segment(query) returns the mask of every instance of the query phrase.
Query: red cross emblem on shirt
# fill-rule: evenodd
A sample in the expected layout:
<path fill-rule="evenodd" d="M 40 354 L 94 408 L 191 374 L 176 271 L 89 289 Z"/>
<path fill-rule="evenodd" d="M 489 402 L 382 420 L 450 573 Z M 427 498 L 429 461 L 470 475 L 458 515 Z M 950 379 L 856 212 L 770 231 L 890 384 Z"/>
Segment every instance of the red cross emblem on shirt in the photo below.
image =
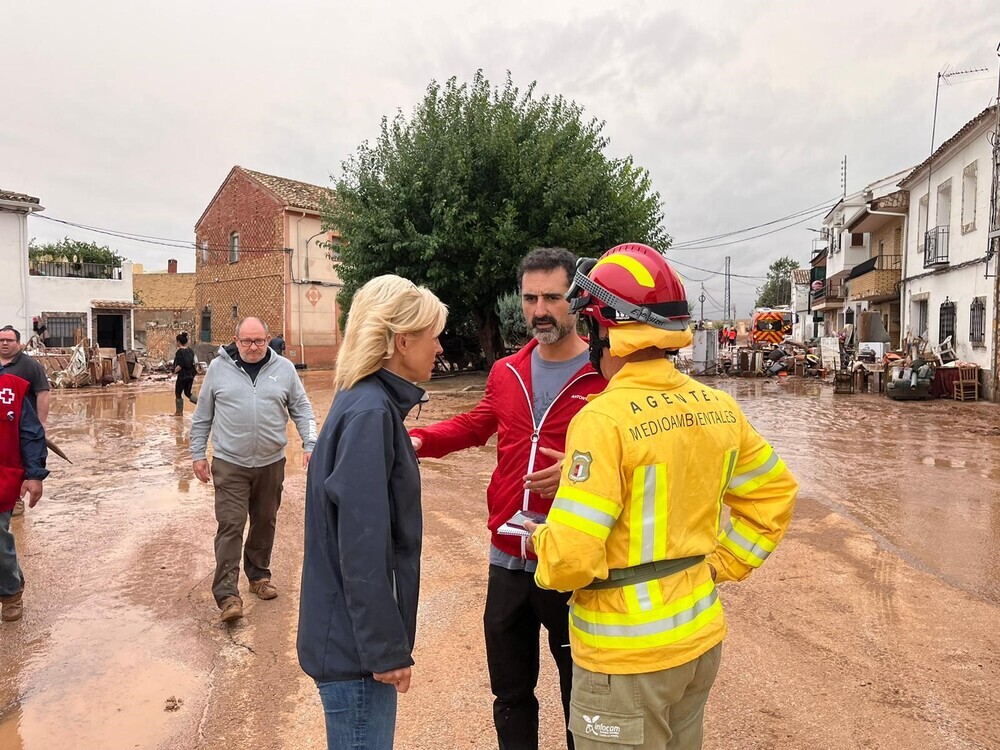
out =
<path fill-rule="evenodd" d="M 6 405 L 9 405 L 13 403 L 15 398 L 15 393 L 10 387 L 6 387 L 0 390 L 0 402 Z"/>

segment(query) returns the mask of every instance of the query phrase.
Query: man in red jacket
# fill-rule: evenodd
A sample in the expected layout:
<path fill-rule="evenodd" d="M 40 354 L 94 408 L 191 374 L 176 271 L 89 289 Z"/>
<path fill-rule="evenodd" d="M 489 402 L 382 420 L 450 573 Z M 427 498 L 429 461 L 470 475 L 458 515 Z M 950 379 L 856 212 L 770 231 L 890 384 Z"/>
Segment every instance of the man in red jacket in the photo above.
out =
<path fill-rule="evenodd" d="M 494 700 L 494 719 L 500 750 L 535 750 L 538 745 L 538 703 L 534 693 L 539 670 L 539 631 L 544 624 L 559 673 L 564 712 L 568 720 L 573 665 L 568 644 L 568 594 L 537 588 L 533 576 L 538 559 L 525 548 L 525 537 L 497 532 L 519 510 L 547 514 L 558 485 L 567 427 L 590 394 L 602 391 L 607 382 L 589 364 L 588 343 L 576 334 L 576 316 L 570 313 L 565 296 L 575 272 L 575 255 L 561 248 L 536 248 L 521 263 L 519 275 L 524 316 L 533 340 L 518 352 L 495 363 L 489 375 L 483 400 L 472 410 L 427 428 L 410 430 L 414 446 L 420 457 L 438 458 L 458 450 L 483 445 L 497 432 L 497 465 L 487 490 L 488 526 L 493 535 L 484 621 L 487 657 Z M 567 733 L 567 743 L 572 749 L 572 737 Z"/>

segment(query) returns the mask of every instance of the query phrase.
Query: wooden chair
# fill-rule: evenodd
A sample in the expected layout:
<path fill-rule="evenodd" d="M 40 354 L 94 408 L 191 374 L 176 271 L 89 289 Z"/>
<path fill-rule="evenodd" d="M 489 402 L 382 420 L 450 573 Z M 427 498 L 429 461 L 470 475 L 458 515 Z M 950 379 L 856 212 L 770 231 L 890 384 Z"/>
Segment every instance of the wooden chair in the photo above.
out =
<path fill-rule="evenodd" d="M 976 364 L 971 366 L 958 366 L 958 378 L 953 385 L 953 399 L 962 401 L 969 400 L 978 401 L 979 385 L 978 375 L 980 370 Z"/>

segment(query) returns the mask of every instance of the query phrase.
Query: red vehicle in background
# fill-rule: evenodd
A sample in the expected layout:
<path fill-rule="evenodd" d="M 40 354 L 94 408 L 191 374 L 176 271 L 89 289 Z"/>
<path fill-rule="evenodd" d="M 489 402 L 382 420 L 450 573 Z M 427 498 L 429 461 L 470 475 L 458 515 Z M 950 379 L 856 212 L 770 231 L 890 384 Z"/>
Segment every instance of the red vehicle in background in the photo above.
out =
<path fill-rule="evenodd" d="M 793 322 L 793 313 L 789 307 L 780 307 L 776 308 L 757 308 L 752 315 L 748 337 L 750 346 L 754 348 L 768 348 L 782 343 L 786 338 L 792 334 Z"/>

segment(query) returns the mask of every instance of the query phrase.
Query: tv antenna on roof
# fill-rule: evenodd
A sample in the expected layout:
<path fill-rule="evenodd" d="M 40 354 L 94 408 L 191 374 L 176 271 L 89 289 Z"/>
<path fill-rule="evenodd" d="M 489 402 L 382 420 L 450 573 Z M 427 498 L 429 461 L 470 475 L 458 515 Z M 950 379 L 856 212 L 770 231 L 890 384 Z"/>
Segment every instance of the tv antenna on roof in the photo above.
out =
<path fill-rule="evenodd" d="M 936 132 L 936 121 L 938 106 L 940 87 L 942 81 L 951 86 L 951 79 L 957 77 L 989 72 L 989 68 L 983 68 L 959 70 L 953 69 L 950 64 L 947 64 L 937 73 L 934 109 L 932 121 L 932 133 L 930 151 L 928 162 L 928 218 L 930 214 L 930 204 L 931 178 L 933 167 L 932 158 L 934 154 L 934 148 Z"/>

